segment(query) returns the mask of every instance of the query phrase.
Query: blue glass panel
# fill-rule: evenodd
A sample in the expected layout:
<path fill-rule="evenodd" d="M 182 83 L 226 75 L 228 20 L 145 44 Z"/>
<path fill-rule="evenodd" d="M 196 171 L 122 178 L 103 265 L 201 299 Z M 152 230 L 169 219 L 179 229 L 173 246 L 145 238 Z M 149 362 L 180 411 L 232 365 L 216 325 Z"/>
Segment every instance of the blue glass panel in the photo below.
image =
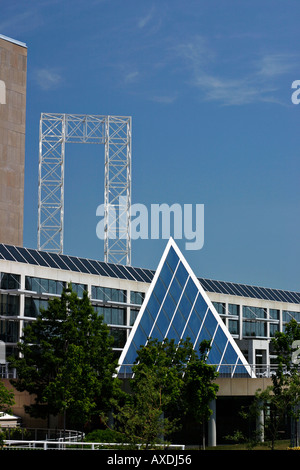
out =
<path fill-rule="evenodd" d="M 195 284 L 191 277 L 189 279 L 185 288 L 185 295 L 189 298 L 191 303 L 193 304 L 195 299 L 198 292 L 198 289 Z"/>
<path fill-rule="evenodd" d="M 170 322 L 173 316 L 176 306 L 176 305 L 173 299 L 170 295 L 168 295 L 165 300 L 163 304 L 163 309 L 168 320 L 168 322 Z"/>
<path fill-rule="evenodd" d="M 216 319 L 210 310 L 209 310 L 206 316 L 205 321 L 205 327 L 211 339 L 212 339 L 213 336 L 216 328 L 217 326 L 217 321 Z"/>
<path fill-rule="evenodd" d="M 140 325 L 147 334 L 150 334 L 154 321 L 150 314 L 150 312 L 146 309 L 141 319 L 140 324 Z"/>
<path fill-rule="evenodd" d="M 153 329 L 153 330 L 151 334 L 151 338 L 156 339 L 159 341 L 163 341 L 164 337 L 164 336 L 158 327 L 157 324 L 156 324 Z"/>
<path fill-rule="evenodd" d="M 156 322 L 155 327 L 155 328 L 157 327 L 158 328 L 160 332 L 162 337 L 164 337 L 170 322 L 164 310 L 161 310 Z M 151 336 L 154 337 L 154 333 L 152 333 Z"/>
<path fill-rule="evenodd" d="M 178 282 L 176 278 L 174 278 L 170 286 L 169 293 L 176 305 L 179 301 L 180 297 L 182 293 L 182 287 Z"/>
<path fill-rule="evenodd" d="M 229 341 L 222 361 L 222 364 L 235 364 L 237 359 L 237 354 L 232 345 Z"/>
<path fill-rule="evenodd" d="M 168 287 L 170 283 L 173 276 L 173 273 L 170 269 L 167 264 L 164 264 L 164 265 L 160 273 L 159 278 L 163 281 L 165 286 Z"/>
<path fill-rule="evenodd" d="M 223 330 L 219 327 L 213 341 L 213 346 L 216 346 L 220 351 L 222 355 L 225 349 L 228 339 L 225 334 Z"/>
<path fill-rule="evenodd" d="M 201 319 L 203 319 L 208 307 L 207 304 L 201 295 L 199 295 L 196 301 L 194 308 Z"/>
<path fill-rule="evenodd" d="M 212 338 L 211 337 L 207 331 L 203 326 L 201 329 L 200 333 L 198 337 L 197 344 L 196 343 L 195 348 L 197 351 L 198 353 L 200 343 L 205 340 L 211 341 Z"/>
<path fill-rule="evenodd" d="M 136 351 L 135 346 L 134 348 L 132 344 L 131 345 L 126 355 L 126 357 L 124 363 L 125 364 L 133 364 L 136 359 Z"/>
<path fill-rule="evenodd" d="M 153 319 L 155 319 L 160 308 L 160 305 L 156 297 L 152 294 L 149 299 L 147 305 L 147 309 L 148 311 L 151 315 Z"/>
<path fill-rule="evenodd" d="M 137 349 L 141 348 L 139 347 L 145 345 L 148 338 L 147 339 L 147 335 L 146 335 L 141 327 L 139 327 L 136 331 L 133 340 L 133 345 L 135 345 L 136 349 Z"/>
<path fill-rule="evenodd" d="M 176 278 L 179 283 L 181 286 L 183 288 L 185 284 L 188 277 L 188 273 L 183 264 L 184 263 L 180 263 L 176 271 Z"/>
<path fill-rule="evenodd" d="M 171 247 L 166 258 L 166 261 L 174 272 L 175 270 L 175 269 L 178 263 L 179 259 L 179 258 L 175 251 L 173 247 Z"/>
<path fill-rule="evenodd" d="M 155 286 L 154 291 L 153 291 L 158 300 L 159 304 L 161 304 L 166 293 L 166 287 L 160 278 L 158 278 L 156 283 Z"/>
<path fill-rule="evenodd" d="M 172 324 L 173 327 L 176 331 L 179 337 L 181 336 L 184 329 L 186 323 L 186 319 L 183 315 L 180 309 L 178 308 L 174 317 Z"/>
<path fill-rule="evenodd" d="M 179 335 L 177 330 L 174 328 L 173 323 L 170 327 L 169 332 L 168 330 L 168 334 L 167 336 L 169 340 L 174 339 L 176 343 L 177 342 L 180 340 L 180 335 Z"/>
<path fill-rule="evenodd" d="M 188 325 L 189 325 L 189 327 L 196 336 L 202 324 L 202 319 L 200 319 L 195 309 L 193 309 L 193 310 L 190 317 Z"/>
<path fill-rule="evenodd" d="M 192 330 L 190 326 L 190 324 L 187 324 L 183 335 L 182 336 L 182 337 L 184 340 L 188 338 L 190 339 L 192 343 L 194 343 L 196 339 L 196 335 Z M 199 329 L 200 328 L 198 328 L 197 333 Z"/>

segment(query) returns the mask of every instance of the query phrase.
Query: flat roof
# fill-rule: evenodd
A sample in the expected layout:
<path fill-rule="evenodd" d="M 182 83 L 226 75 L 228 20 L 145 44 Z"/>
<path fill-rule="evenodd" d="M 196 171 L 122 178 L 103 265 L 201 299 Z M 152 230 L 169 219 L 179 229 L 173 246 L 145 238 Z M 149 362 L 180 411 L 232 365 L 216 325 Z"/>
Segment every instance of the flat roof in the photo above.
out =
<path fill-rule="evenodd" d="M 42 251 L 0 243 L 0 260 L 18 262 L 50 268 L 59 269 L 116 278 L 149 283 L 150 284 L 155 274 L 154 270 L 110 263 L 73 256 Z M 197 277 L 205 292 L 217 293 L 273 301 L 298 304 L 300 303 L 300 292 L 296 292 L 278 289 L 269 288 L 208 279 Z"/>
<path fill-rule="evenodd" d="M 27 45 L 24 43 L 17 40 L 11 38 L 4 35 L 0 34 L 0 39 L 2 39 L 15 44 L 20 46 L 23 47 L 27 48 Z"/>

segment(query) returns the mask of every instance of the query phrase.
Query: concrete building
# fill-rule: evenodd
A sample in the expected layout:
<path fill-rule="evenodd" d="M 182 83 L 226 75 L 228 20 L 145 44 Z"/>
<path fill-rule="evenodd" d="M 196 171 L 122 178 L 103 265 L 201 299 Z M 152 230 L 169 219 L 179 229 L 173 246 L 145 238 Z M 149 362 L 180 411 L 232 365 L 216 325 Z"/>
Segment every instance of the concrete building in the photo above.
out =
<path fill-rule="evenodd" d="M 0 242 L 22 246 L 23 242 L 23 222 L 24 188 L 25 144 L 26 98 L 27 56 L 27 48 L 25 44 L 0 35 Z"/>

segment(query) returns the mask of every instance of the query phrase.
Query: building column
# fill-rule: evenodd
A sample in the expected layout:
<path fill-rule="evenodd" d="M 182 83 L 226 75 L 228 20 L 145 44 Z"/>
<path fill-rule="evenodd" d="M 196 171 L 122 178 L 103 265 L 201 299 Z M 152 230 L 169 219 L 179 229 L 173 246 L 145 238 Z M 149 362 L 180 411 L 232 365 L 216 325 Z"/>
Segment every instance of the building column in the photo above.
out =
<path fill-rule="evenodd" d="M 260 442 L 264 442 L 264 411 L 262 407 L 259 411 L 256 422 L 256 430 L 258 435 L 258 439 Z"/>
<path fill-rule="evenodd" d="M 213 447 L 217 445 L 216 442 L 216 401 L 215 399 L 211 401 L 209 406 L 212 411 L 208 424 L 208 445 L 209 447 Z"/>

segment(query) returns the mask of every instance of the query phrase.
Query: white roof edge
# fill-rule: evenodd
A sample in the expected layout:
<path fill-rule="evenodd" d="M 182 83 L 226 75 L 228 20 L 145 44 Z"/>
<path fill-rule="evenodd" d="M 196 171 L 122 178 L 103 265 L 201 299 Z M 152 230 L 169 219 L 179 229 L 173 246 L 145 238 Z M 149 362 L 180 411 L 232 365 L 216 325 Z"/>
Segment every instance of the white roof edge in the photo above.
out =
<path fill-rule="evenodd" d="M 18 45 L 23 47 L 27 48 L 27 45 L 24 43 L 17 40 L 11 38 L 4 35 L 0 34 L 0 39 L 6 40 L 7 41 Z"/>

